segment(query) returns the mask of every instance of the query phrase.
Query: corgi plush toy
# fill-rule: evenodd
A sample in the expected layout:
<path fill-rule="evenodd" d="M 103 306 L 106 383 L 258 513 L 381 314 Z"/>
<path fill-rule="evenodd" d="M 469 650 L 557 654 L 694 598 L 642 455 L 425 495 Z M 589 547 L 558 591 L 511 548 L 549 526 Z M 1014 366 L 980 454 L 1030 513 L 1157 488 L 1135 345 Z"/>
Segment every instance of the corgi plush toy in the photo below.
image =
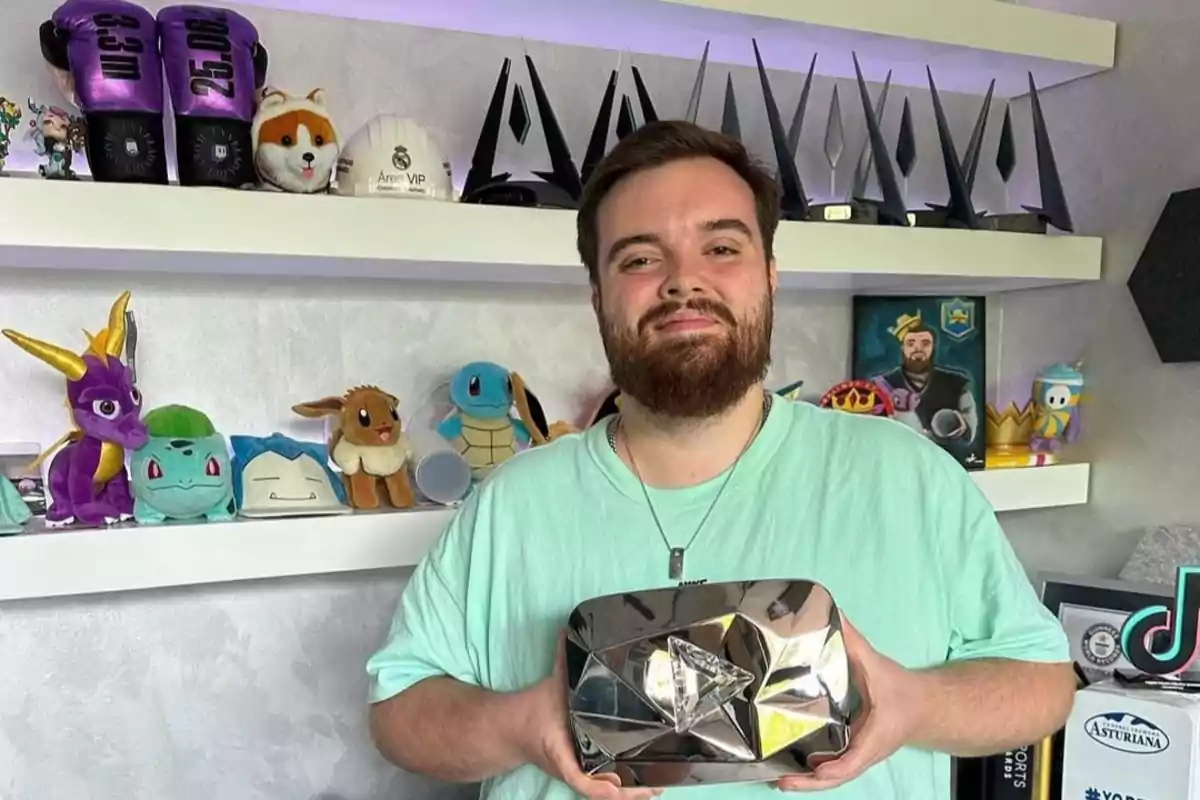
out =
<path fill-rule="evenodd" d="M 261 188 L 294 193 L 320 193 L 328 191 L 340 149 L 340 140 L 335 126 L 327 111 L 324 90 L 317 88 L 302 98 L 294 97 L 273 88 L 264 92 L 252 125 L 254 164 Z"/>

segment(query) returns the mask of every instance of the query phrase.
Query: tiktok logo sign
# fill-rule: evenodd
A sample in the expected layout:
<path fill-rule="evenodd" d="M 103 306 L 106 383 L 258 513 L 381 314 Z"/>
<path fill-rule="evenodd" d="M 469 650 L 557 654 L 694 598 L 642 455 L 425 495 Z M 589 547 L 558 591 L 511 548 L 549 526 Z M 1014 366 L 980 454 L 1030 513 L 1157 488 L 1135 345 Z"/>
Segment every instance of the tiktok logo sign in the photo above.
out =
<path fill-rule="evenodd" d="M 1200 626 L 1200 566 L 1179 567 L 1177 574 L 1174 609 L 1161 605 L 1149 606 L 1131 615 L 1126 621 L 1121 632 L 1121 647 L 1128 661 L 1137 669 L 1149 675 L 1169 676 L 1184 672 L 1200 655 L 1200 638 L 1197 631 Z M 1165 641 L 1165 648 L 1154 648 L 1152 642 L 1155 637 Z"/>

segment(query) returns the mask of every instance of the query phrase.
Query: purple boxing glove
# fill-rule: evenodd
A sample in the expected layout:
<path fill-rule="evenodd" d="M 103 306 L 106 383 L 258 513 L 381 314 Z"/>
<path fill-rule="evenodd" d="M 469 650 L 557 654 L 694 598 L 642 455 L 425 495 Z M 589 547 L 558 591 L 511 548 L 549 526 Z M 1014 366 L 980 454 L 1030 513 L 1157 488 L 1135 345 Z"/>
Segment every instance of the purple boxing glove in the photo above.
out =
<path fill-rule="evenodd" d="M 86 153 L 94 180 L 111 182 L 167 183 L 167 175 L 163 129 L 163 81 L 155 18 L 143 8 L 125 0 L 67 0 L 39 30 L 43 57 L 58 71 L 59 83 L 83 112 L 87 123 Z"/>
<path fill-rule="evenodd" d="M 267 54 L 252 23 L 237 13 L 224 9 L 192 5 L 164 7 L 158 14 L 162 56 L 175 116 L 180 185 L 239 187 L 254 183 L 251 130 L 257 92 L 265 82 Z"/>

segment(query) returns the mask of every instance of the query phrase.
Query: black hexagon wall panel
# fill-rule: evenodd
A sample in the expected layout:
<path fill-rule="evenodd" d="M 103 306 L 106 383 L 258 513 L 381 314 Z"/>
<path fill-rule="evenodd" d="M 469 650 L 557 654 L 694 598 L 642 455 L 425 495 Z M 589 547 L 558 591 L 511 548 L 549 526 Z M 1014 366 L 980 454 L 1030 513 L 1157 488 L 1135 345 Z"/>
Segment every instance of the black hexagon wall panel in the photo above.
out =
<path fill-rule="evenodd" d="M 1168 200 L 1127 283 L 1130 292 L 1162 362 L 1167 363 L 1200 362 L 1200 188 L 1173 193 Z"/>

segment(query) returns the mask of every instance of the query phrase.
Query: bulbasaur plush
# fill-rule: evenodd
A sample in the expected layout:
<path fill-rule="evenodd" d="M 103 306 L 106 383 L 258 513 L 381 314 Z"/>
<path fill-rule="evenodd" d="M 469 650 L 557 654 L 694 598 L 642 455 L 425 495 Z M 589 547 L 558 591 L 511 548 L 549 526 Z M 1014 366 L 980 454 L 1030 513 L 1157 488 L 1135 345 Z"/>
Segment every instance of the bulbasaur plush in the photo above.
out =
<path fill-rule="evenodd" d="M 156 524 L 171 520 L 188 520 L 202 517 L 209 521 L 233 520 L 236 511 L 230 458 L 225 438 L 216 431 L 210 419 L 203 413 L 187 406 L 171 405 L 154 409 L 143 417 L 150 437 L 145 445 L 134 451 L 131 457 L 131 481 L 134 498 L 134 518 L 140 524 Z"/>

